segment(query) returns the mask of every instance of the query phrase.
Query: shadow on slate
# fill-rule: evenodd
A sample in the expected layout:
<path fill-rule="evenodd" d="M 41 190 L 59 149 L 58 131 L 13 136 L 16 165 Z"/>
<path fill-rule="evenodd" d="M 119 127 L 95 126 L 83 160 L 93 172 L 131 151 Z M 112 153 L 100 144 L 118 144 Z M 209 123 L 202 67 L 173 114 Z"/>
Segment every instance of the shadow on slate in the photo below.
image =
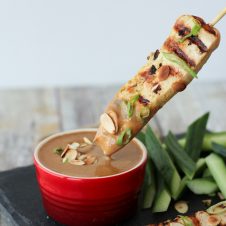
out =
<path fill-rule="evenodd" d="M 59 226 L 61 225 L 55 222 L 47 216 L 43 208 L 40 194 L 37 182 L 35 173 L 34 166 L 28 166 L 26 167 L 18 168 L 13 170 L 2 172 L 0 174 L 0 209 L 1 215 L 5 214 L 4 219 L 7 218 L 7 222 L 4 222 L 4 225 L 11 226 Z M 168 219 L 172 219 L 176 217 L 178 213 L 173 209 L 173 203 L 171 203 L 170 209 L 166 213 L 152 214 L 150 209 L 144 210 L 138 210 L 136 215 L 131 219 L 120 224 L 120 226 L 136 226 L 145 225 L 151 223 L 156 223 L 161 222 Z M 190 192 L 186 192 L 183 200 L 188 201 L 190 209 L 187 215 L 191 214 L 198 210 L 202 210 L 207 208 L 202 204 L 202 199 L 211 199 L 207 196 L 196 196 Z M 220 200 L 216 198 L 213 198 L 213 204 Z M 1 217 L 0 219 L 0 225 L 1 223 Z"/>

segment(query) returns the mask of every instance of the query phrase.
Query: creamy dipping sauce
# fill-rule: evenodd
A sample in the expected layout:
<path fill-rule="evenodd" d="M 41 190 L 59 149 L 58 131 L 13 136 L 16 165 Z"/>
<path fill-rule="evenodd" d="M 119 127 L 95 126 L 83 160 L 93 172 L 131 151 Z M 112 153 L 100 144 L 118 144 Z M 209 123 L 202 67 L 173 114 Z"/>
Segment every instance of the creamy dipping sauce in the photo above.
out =
<path fill-rule="evenodd" d="M 60 147 L 64 149 L 67 145 L 74 142 L 83 143 L 83 138 L 86 137 L 92 141 L 96 133 L 95 131 L 91 132 L 87 132 L 83 131 L 85 132 L 80 132 L 68 134 L 64 134 L 61 136 L 56 137 L 50 140 L 41 147 L 38 153 L 38 158 L 41 163 L 46 167 L 55 172 L 70 176 L 79 177 L 100 177 L 112 175 L 120 173 L 128 170 L 136 166 L 141 160 L 143 155 L 142 151 L 138 145 L 133 141 L 132 141 L 127 145 L 116 153 L 111 156 L 111 158 L 104 155 L 101 149 L 96 145 L 91 145 L 83 150 L 81 148 L 81 152 L 90 154 L 96 157 L 97 161 L 91 165 L 73 165 L 69 163 L 63 163 L 61 157 L 53 152 L 56 147 Z"/>

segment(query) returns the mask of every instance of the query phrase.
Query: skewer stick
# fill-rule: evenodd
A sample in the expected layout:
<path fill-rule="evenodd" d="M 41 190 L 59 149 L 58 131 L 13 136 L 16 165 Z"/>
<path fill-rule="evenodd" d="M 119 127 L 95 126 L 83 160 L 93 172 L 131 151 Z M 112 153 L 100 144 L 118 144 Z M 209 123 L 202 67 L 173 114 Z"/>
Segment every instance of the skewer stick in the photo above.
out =
<path fill-rule="evenodd" d="M 215 25 L 218 21 L 222 19 L 222 16 L 223 18 L 226 14 L 226 8 L 224 8 L 215 18 L 210 24 L 211 26 L 215 26 Z"/>

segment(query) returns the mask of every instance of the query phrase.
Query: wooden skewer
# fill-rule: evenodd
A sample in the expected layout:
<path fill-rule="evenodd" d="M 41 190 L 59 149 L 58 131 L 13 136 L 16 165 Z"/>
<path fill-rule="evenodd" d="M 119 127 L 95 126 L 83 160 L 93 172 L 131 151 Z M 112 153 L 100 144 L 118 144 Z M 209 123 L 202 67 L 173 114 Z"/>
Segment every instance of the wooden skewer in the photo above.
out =
<path fill-rule="evenodd" d="M 215 26 L 215 25 L 222 17 L 226 15 L 226 8 L 224 8 L 215 18 L 210 24 L 211 26 Z"/>

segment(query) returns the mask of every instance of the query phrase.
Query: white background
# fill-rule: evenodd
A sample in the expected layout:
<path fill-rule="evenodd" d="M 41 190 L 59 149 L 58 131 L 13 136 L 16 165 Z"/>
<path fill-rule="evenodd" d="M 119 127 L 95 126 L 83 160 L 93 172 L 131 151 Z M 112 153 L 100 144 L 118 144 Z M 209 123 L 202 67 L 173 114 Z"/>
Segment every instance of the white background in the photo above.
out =
<path fill-rule="evenodd" d="M 226 0 L 124 0 L 72 0 L 35 0 L 20 1 L 0 0 L 0 87 L 54 86 L 72 85 L 90 85 L 121 83 L 127 81 L 144 63 L 149 52 L 159 48 L 168 34 L 176 18 L 182 14 L 191 14 L 201 16 L 207 21 L 211 21 L 219 11 L 226 6 Z M 217 26 L 222 32 L 222 42 L 220 46 L 199 74 L 199 80 L 226 80 L 226 17 Z"/>

